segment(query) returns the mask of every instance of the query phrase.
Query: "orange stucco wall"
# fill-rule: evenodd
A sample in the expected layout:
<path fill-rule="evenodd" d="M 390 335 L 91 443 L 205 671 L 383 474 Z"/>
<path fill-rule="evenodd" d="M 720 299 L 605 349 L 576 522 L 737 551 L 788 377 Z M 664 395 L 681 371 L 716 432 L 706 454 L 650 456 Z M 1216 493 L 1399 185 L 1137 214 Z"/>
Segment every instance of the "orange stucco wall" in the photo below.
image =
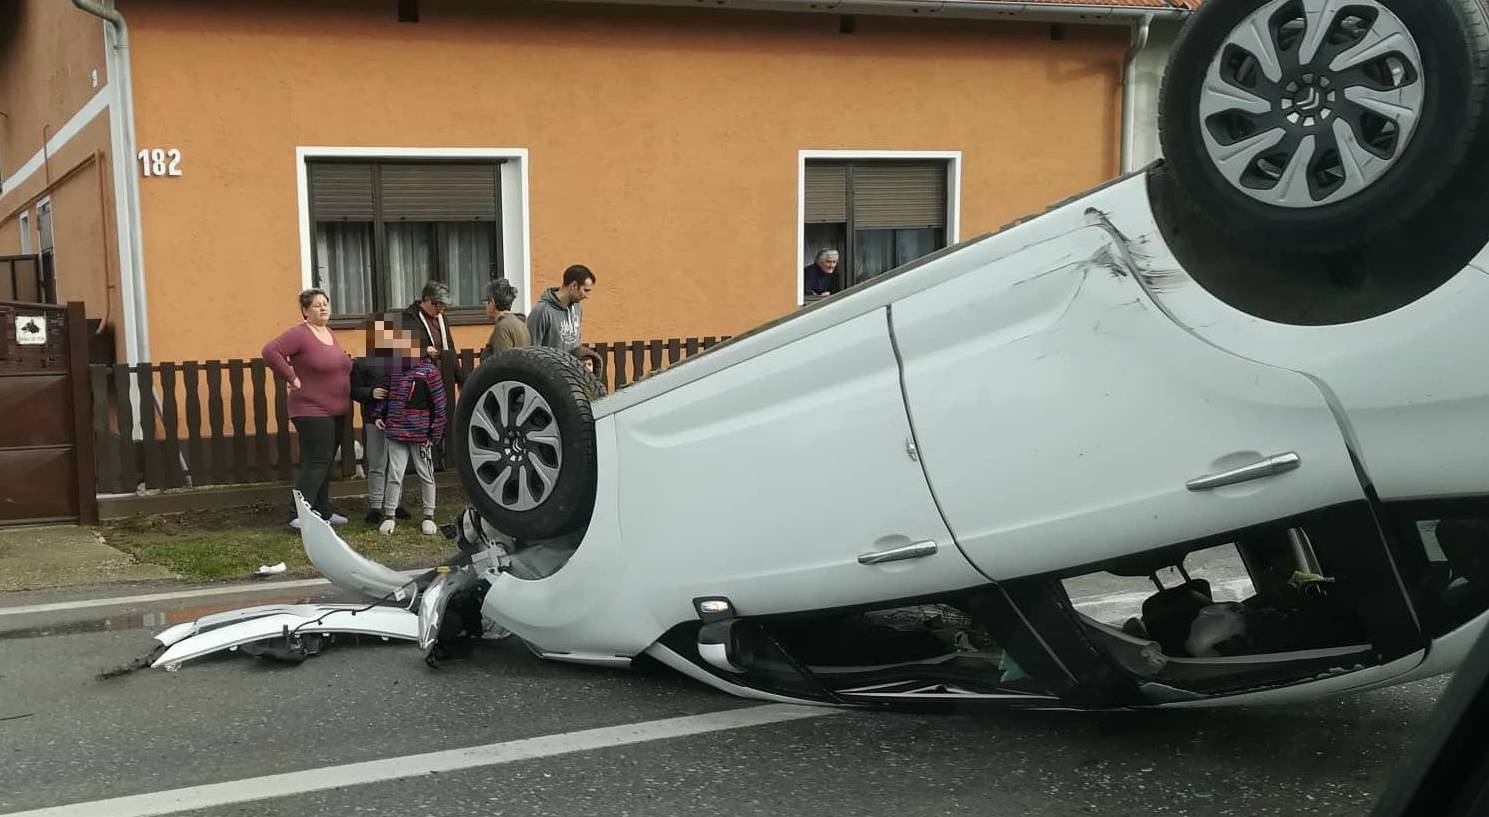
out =
<path fill-rule="evenodd" d="M 129 0 L 120 4 L 132 24 L 139 145 L 183 150 L 182 177 L 141 179 L 153 358 L 159 360 L 254 356 L 265 339 L 299 318 L 292 299 L 301 282 L 295 146 L 518 147 L 529 149 L 533 289 L 551 285 L 568 263 L 583 262 L 598 272 L 599 288 L 586 307 L 587 340 L 733 334 L 795 308 L 797 288 L 797 156 L 801 149 L 958 150 L 963 154 L 962 237 L 986 231 L 1116 174 L 1123 28 L 1069 27 L 1058 41 L 1045 25 L 860 17 L 854 35 L 840 34 L 837 16 L 626 7 L 424 0 L 420 23 L 399 24 L 391 2 L 168 2 Z M 462 345 L 480 345 L 484 328 L 459 329 Z M 361 348 L 360 334 L 347 332 L 347 348 Z"/>
<path fill-rule="evenodd" d="M 113 187 L 108 111 L 101 112 L 61 146 L 45 155 L 41 169 L 22 180 L 14 175 L 33 155 L 107 85 L 102 23 L 67 3 L 54 0 L 20 0 L 0 5 L 0 112 L 0 159 L 7 183 L 0 199 L 0 255 L 20 253 L 19 213 L 30 213 L 31 250 L 40 251 L 36 204 L 46 197 L 51 200 L 58 300 L 84 300 L 88 315 L 115 329 L 117 350 L 123 342 L 116 325 L 119 313 L 117 246 L 114 238 Z M 94 88 L 92 72 L 96 70 L 98 82 Z"/>
<path fill-rule="evenodd" d="M 122 349 L 122 335 L 117 323 L 121 308 L 118 291 L 118 256 L 114 230 L 113 186 L 108 112 L 101 113 L 48 160 L 49 168 L 38 172 L 0 197 L 0 255 L 18 254 L 21 249 L 19 233 L 19 213 L 29 212 L 32 252 L 41 251 L 36 205 L 46 197 L 51 200 L 54 255 L 58 300 L 63 303 L 74 300 L 84 301 L 88 317 L 104 321 L 114 329 L 116 350 Z"/>
<path fill-rule="evenodd" d="M 16 0 L 0 4 L 0 110 L 7 114 L 0 121 L 0 175 L 8 176 L 42 148 L 44 131 L 52 134 L 89 101 L 107 82 L 102 22 L 63 0 Z M 92 71 L 98 71 L 98 86 L 93 87 Z"/>

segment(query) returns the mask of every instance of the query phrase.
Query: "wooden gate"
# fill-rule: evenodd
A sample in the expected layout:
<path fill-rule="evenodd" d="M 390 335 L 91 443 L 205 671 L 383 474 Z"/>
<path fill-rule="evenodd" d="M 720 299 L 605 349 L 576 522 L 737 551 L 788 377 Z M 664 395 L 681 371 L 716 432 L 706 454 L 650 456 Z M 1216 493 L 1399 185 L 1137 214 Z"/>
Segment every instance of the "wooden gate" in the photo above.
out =
<path fill-rule="evenodd" d="M 0 525 L 70 521 L 93 525 L 98 519 L 87 365 L 88 343 L 84 304 L 75 302 L 60 306 L 0 300 L 0 410 Z"/>

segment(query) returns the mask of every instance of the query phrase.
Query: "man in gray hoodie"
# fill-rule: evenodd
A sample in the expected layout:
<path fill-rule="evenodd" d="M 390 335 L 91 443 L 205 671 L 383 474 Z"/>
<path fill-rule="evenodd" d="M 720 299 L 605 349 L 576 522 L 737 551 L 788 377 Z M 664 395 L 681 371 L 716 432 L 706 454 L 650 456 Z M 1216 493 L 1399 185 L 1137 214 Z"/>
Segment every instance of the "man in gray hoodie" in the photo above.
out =
<path fill-rule="evenodd" d="M 571 265 L 564 273 L 562 286 L 546 290 L 527 318 L 527 325 L 533 345 L 556 348 L 570 353 L 582 344 L 581 328 L 582 314 L 580 303 L 589 297 L 596 283 L 596 276 L 584 265 Z"/>

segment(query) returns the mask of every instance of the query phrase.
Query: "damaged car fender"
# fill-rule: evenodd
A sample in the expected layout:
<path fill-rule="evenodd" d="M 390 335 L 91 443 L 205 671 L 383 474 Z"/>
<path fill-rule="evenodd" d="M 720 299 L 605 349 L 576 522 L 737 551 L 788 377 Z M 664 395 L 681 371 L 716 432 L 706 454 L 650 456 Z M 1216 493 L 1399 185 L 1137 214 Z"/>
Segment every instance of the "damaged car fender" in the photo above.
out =
<path fill-rule="evenodd" d="M 307 557 L 322 575 L 339 587 L 354 591 L 371 599 L 390 599 L 411 608 L 416 601 L 418 590 L 416 580 L 366 558 L 352 549 L 342 540 L 329 523 L 312 510 L 297 490 L 293 494 L 300 521 L 302 543 Z"/>

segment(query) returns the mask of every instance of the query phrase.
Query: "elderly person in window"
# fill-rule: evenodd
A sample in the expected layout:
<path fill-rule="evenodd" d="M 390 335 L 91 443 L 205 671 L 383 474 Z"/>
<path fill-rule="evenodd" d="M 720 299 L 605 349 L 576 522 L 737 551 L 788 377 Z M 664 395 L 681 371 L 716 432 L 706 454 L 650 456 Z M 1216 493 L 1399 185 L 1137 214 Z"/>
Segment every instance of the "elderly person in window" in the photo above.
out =
<path fill-rule="evenodd" d="M 510 311 L 517 294 L 515 287 L 503 277 L 488 283 L 483 303 L 487 317 L 493 319 L 494 325 L 488 342 L 481 352 L 482 361 L 497 352 L 514 347 L 533 345 L 526 323 Z"/>
<path fill-rule="evenodd" d="M 833 290 L 832 277 L 838 268 L 840 255 L 836 249 L 821 249 L 816 255 L 814 262 L 806 267 L 804 271 L 804 295 L 809 296 L 818 296 L 830 294 Z"/>

